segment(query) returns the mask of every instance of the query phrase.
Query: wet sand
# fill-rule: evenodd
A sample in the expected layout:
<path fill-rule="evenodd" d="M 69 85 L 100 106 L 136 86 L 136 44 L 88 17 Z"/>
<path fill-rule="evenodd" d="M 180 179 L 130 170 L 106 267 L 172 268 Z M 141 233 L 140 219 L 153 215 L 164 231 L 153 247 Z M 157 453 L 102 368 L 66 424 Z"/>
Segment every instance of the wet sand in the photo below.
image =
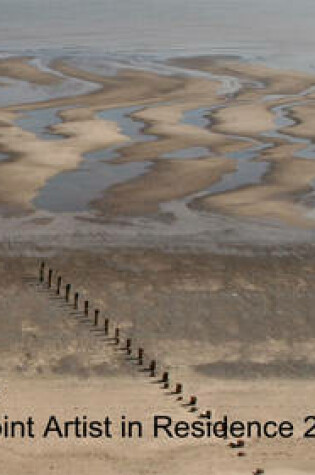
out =
<path fill-rule="evenodd" d="M 99 90 L 89 94 L 41 102 L 35 108 L 62 107 L 60 114 L 63 123 L 51 127 L 52 132 L 75 136 L 73 143 L 80 140 L 82 144 L 74 152 L 71 139 L 61 140 L 58 144 L 47 141 L 43 144 L 38 137 L 27 135 L 17 127 L 11 127 L 12 113 L 17 110 L 21 112 L 34 109 L 34 104 L 6 107 L 1 112 L 4 122 L 9 126 L 2 128 L 1 150 L 14 158 L 14 162 L 3 164 L 2 175 L 2 200 L 14 209 L 20 205 L 23 211 L 33 209 L 32 202 L 47 180 L 63 171 L 73 169 L 79 164 L 83 153 L 101 149 L 112 143 L 125 142 L 112 163 L 154 162 L 144 175 L 106 190 L 103 196 L 95 196 L 91 203 L 98 213 L 113 217 L 121 215 L 130 216 L 158 213 L 160 204 L 194 194 L 220 181 L 224 174 L 237 168 L 226 155 L 244 150 L 249 147 L 243 138 L 249 138 L 259 144 L 271 141 L 263 135 L 276 128 L 273 108 L 287 100 L 282 94 L 289 94 L 300 98 L 302 105 L 290 108 L 291 116 L 312 105 L 302 104 L 308 100 L 308 94 L 303 92 L 313 84 L 312 76 L 270 70 L 266 68 L 224 59 L 218 60 L 199 58 L 188 60 L 177 60 L 182 66 L 210 71 L 215 74 L 233 74 L 244 84 L 234 98 L 227 96 L 225 101 L 218 93 L 220 82 L 218 78 L 212 80 L 201 78 L 161 76 L 146 72 L 123 70 L 113 77 L 102 77 L 95 73 L 79 70 L 62 61 L 55 61 L 52 67 L 62 74 L 99 84 Z M 281 151 L 281 139 L 273 137 L 275 147 L 261 155 L 272 163 L 261 184 L 215 196 L 198 198 L 201 209 L 241 216 L 251 216 L 275 219 L 294 226 L 313 226 L 308 211 L 302 202 L 294 211 L 291 205 L 297 194 L 310 189 L 310 183 L 313 177 L 313 164 L 290 155 L 288 162 L 279 169 L 279 162 L 283 162 Z M 114 134 L 110 124 L 96 118 L 96 112 L 111 107 L 122 106 L 126 107 L 132 104 L 143 104 L 143 109 L 131 114 L 132 120 L 141 120 L 145 125 L 144 132 L 156 140 L 130 143 L 129 147 L 125 139 Z M 214 157 L 188 160 L 186 164 L 169 160 L 160 164 L 160 158 L 181 148 L 198 147 L 208 147 Z M 41 172 L 25 179 L 24 166 L 28 166 L 27 153 L 33 154 L 35 149 L 42 156 L 59 156 L 59 164 L 47 168 L 44 161 Z M 204 127 L 182 122 L 183 116 L 189 110 L 205 107 L 206 102 L 210 111 L 209 126 Z M 310 117 L 310 112 L 306 118 L 299 120 L 283 132 L 302 137 L 311 136 L 311 118 L 309 128 L 300 133 Z M 11 59 L 2 61 L 14 77 L 14 69 L 25 65 L 23 58 L 17 58 L 13 64 Z M 290 185 L 291 170 L 299 170 L 299 180 Z M 24 158 L 19 142 L 23 145 L 27 136 L 28 147 Z M 270 101 L 262 102 L 263 98 L 274 94 L 281 94 Z M 191 183 L 183 184 L 188 172 L 192 174 Z M 269 196 L 280 195 L 280 200 L 270 201 Z M 21 191 L 18 200 L 14 194 L 17 186 Z M 283 149 L 285 153 L 293 151 L 295 147 Z M 102 133 L 109 139 L 100 140 Z M 173 184 L 181 181 L 181 188 Z M 200 170 L 211 174 L 206 177 Z M 254 83 L 249 81 L 259 81 L 259 87 Z"/>
<path fill-rule="evenodd" d="M 151 168 L 151 172 L 143 175 L 127 183 L 115 186 L 115 188 L 98 201 L 92 202 L 92 206 L 106 215 L 134 215 L 157 214 L 159 210 L 160 203 L 182 198 L 190 194 L 195 193 L 201 188 L 206 188 L 220 179 L 223 174 L 233 170 L 234 165 L 232 160 L 210 157 L 212 158 L 199 160 L 187 160 L 183 161 L 173 160 L 168 160 L 164 162 L 157 162 Z"/>

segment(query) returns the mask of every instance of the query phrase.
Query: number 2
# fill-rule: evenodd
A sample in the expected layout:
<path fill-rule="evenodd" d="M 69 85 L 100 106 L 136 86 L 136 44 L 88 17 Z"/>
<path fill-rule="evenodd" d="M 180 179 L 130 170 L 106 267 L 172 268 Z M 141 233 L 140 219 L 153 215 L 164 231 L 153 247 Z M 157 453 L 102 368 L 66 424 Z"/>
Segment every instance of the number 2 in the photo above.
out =
<path fill-rule="evenodd" d="M 306 423 L 306 425 L 309 421 L 313 421 L 313 425 L 304 433 L 304 438 L 315 438 L 315 416 L 309 416 L 304 419 L 304 423 Z"/>

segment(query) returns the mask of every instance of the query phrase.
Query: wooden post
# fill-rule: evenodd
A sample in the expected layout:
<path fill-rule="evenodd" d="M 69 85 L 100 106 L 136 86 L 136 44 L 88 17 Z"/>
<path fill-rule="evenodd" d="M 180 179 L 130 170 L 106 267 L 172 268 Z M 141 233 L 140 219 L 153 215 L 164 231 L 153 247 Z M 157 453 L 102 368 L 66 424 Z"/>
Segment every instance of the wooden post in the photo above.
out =
<path fill-rule="evenodd" d="M 99 317 L 100 311 L 99 309 L 95 309 L 94 324 L 94 326 L 98 326 L 99 321 Z"/>
<path fill-rule="evenodd" d="M 66 302 L 69 302 L 70 295 L 71 289 L 71 284 L 67 284 L 66 287 L 66 291 L 65 296 Z"/>
<path fill-rule="evenodd" d="M 74 309 L 77 310 L 78 310 L 79 297 L 79 293 L 77 291 L 74 295 Z"/>
<path fill-rule="evenodd" d="M 169 374 L 168 372 L 164 372 L 162 376 L 162 378 L 161 382 L 163 383 L 163 387 L 164 389 L 168 389 L 169 387 Z"/>
<path fill-rule="evenodd" d="M 138 363 L 139 365 L 143 365 L 143 362 L 144 352 L 143 348 L 139 348 L 138 351 Z"/>
<path fill-rule="evenodd" d="M 48 274 L 48 288 L 50 289 L 52 286 L 52 282 L 53 270 L 51 269 L 49 269 Z"/>
<path fill-rule="evenodd" d="M 126 340 L 126 350 L 128 355 L 131 355 L 132 351 L 131 348 L 132 344 L 132 340 L 130 338 Z"/>
<path fill-rule="evenodd" d="M 175 394 L 181 394 L 183 390 L 182 384 L 178 383 L 177 382 L 175 390 Z"/>
<path fill-rule="evenodd" d="M 60 295 L 60 294 L 62 279 L 60 275 L 57 280 L 57 287 L 56 294 L 59 295 Z"/>
<path fill-rule="evenodd" d="M 45 262 L 41 262 L 40 266 L 39 275 L 39 280 L 42 284 L 44 281 L 44 276 L 45 266 Z"/>
<path fill-rule="evenodd" d="M 197 404 L 197 397 L 195 396 L 191 396 L 189 403 L 190 406 L 196 406 Z"/>
<path fill-rule="evenodd" d="M 155 377 L 156 367 L 156 361 L 154 360 L 153 359 L 150 363 L 149 369 L 150 373 L 150 377 Z"/>
<path fill-rule="evenodd" d="M 85 317 L 88 317 L 89 311 L 89 301 L 86 300 L 84 303 L 84 313 Z"/>
<path fill-rule="evenodd" d="M 114 340 L 115 338 L 115 344 L 118 345 L 120 341 L 120 330 L 121 329 L 117 328 L 115 330 L 115 335 Z"/>
<path fill-rule="evenodd" d="M 108 336 L 109 332 L 109 319 L 107 318 L 105 318 L 104 326 L 104 330 L 105 336 Z"/>

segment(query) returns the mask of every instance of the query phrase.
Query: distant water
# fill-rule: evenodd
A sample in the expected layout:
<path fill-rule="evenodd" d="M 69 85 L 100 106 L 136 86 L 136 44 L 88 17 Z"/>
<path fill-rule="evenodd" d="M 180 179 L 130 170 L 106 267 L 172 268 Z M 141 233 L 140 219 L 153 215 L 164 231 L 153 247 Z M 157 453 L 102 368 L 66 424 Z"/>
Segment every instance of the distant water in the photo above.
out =
<path fill-rule="evenodd" d="M 0 0 L 0 51 L 12 50 L 68 48 L 73 50 L 86 48 L 106 52 L 142 54 L 170 53 L 175 54 L 217 54 L 239 54 L 246 57 L 258 59 L 266 59 L 269 64 L 280 66 L 311 70 L 315 69 L 315 30 L 314 26 L 315 10 L 315 0 L 301 0 L 297 2 L 285 0 L 112 0 Z"/>

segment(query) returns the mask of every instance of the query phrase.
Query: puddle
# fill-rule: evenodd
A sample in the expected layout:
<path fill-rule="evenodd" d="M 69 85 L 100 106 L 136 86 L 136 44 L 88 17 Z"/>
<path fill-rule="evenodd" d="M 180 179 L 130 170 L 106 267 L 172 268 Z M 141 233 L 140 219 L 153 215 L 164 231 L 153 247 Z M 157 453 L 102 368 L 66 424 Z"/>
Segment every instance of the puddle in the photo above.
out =
<path fill-rule="evenodd" d="M 7 155 L 8 154 L 0 153 L 0 163 L 5 161 L 9 159 L 9 156 Z"/>
<path fill-rule="evenodd" d="M 262 178 L 267 172 L 269 168 L 269 163 L 261 161 L 254 161 L 254 159 L 259 157 L 260 152 L 272 146 L 271 144 L 265 144 L 246 150 L 227 154 L 227 158 L 231 158 L 237 160 L 237 170 L 234 172 L 225 174 L 219 183 L 213 185 L 207 191 L 202 193 L 208 196 L 216 194 L 234 190 L 242 187 L 261 183 Z"/>
<path fill-rule="evenodd" d="M 208 157 L 212 154 L 211 153 L 208 148 L 204 147 L 193 147 L 189 148 L 186 148 L 177 150 L 173 152 L 167 153 L 161 156 L 161 158 L 170 159 L 186 159 L 199 158 Z"/>
<path fill-rule="evenodd" d="M 49 108 L 45 109 L 40 109 L 29 111 L 25 113 L 23 111 L 23 116 L 19 118 L 14 123 L 19 127 L 34 134 L 38 137 L 43 140 L 57 140 L 64 139 L 64 136 L 57 134 L 52 133 L 48 128 L 63 122 L 58 115 L 58 113 L 65 108 Z"/>
<path fill-rule="evenodd" d="M 37 197 L 33 200 L 33 204 L 39 209 L 44 209 L 53 212 L 82 212 L 87 210 L 90 202 L 102 194 L 102 192 L 113 185 L 127 181 L 137 177 L 145 173 L 151 164 L 147 162 L 138 162 L 127 164 L 114 165 L 95 161 L 91 164 L 86 160 L 80 168 L 72 172 L 68 172 L 62 173 L 48 181 Z"/>
<path fill-rule="evenodd" d="M 210 124 L 211 126 L 211 118 L 207 115 L 206 117 L 206 114 L 210 114 L 211 110 L 213 110 L 213 107 L 209 108 L 205 107 L 200 107 L 202 108 L 192 109 L 184 112 L 181 120 L 180 123 L 188 125 L 192 125 L 201 128 L 207 128 Z"/>

